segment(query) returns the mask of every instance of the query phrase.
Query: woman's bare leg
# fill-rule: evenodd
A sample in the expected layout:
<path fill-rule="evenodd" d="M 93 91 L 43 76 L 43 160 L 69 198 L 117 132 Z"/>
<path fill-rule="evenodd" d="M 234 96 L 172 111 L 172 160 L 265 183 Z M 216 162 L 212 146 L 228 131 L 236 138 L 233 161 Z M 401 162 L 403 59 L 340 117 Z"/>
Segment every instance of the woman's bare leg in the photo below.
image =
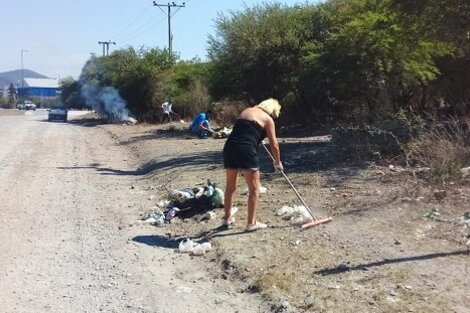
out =
<path fill-rule="evenodd" d="M 233 205 L 233 200 L 235 191 L 236 191 L 238 179 L 238 175 L 239 171 L 236 169 L 226 169 L 226 184 L 225 193 L 224 206 L 225 220 L 229 219 L 231 215 L 231 209 Z"/>
<path fill-rule="evenodd" d="M 260 184 L 260 175 L 259 171 L 245 170 L 243 172 L 246 182 L 248 186 L 249 193 L 248 200 L 248 207 L 247 224 L 255 225 L 256 221 L 256 212 L 258 204 Z"/>

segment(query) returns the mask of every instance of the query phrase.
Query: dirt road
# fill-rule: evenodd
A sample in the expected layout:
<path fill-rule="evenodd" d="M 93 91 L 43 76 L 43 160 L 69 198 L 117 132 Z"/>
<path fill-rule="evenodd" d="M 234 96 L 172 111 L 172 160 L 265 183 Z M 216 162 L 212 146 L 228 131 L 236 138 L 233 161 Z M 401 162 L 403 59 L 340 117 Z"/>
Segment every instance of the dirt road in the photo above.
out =
<path fill-rule="evenodd" d="M 268 312 L 267 304 L 257 294 L 241 293 L 236 283 L 214 277 L 208 273 L 211 258 L 199 258 L 175 253 L 172 243 L 165 247 L 164 243 L 155 244 L 150 228 L 137 224 L 138 213 L 151 207 L 150 192 L 132 187 L 141 177 L 134 175 L 137 164 L 124 146 L 116 144 L 108 132 L 101 128 L 73 123 L 74 115 L 70 116 L 71 123 L 46 122 L 46 111 L 38 111 L 14 116 L 0 116 L 0 269 L 0 312 L 256 312 Z"/>

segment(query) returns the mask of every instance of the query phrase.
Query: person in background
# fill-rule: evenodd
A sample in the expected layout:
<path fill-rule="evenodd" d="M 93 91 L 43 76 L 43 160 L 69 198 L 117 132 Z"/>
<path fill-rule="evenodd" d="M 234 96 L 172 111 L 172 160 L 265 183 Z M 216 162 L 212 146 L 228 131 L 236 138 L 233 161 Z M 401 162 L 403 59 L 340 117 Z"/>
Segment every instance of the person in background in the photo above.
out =
<path fill-rule="evenodd" d="M 226 176 L 226 184 L 224 208 L 225 208 L 224 225 L 229 227 L 234 221 L 233 214 L 236 213 L 232 209 L 234 195 L 237 185 L 239 172 L 242 171 L 243 175 L 248 186 L 249 193 L 247 206 L 248 206 L 246 231 L 253 231 L 259 229 L 266 228 L 267 225 L 256 220 L 256 213 L 261 185 L 260 180 L 258 149 L 259 145 L 266 136 L 269 140 L 269 144 L 270 150 L 274 158 L 274 168 L 278 170 L 283 170 L 283 166 L 281 162 L 279 145 L 276 135 L 275 124 L 273 118 L 277 118 L 280 114 L 281 106 L 277 100 L 270 98 L 253 107 L 247 108 L 241 112 L 223 148 L 223 159 Z"/>
<path fill-rule="evenodd" d="M 198 136 L 199 138 L 206 139 L 214 132 L 210 125 L 210 121 L 212 117 L 213 112 L 210 110 L 205 111 L 207 112 L 203 112 L 197 115 L 192 122 L 189 127 L 190 131 Z"/>
<path fill-rule="evenodd" d="M 164 123 L 167 119 L 171 124 L 171 113 L 173 113 L 172 108 L 173 103 L 172 103 L 171 99 L 168 99 L 167 101 L 162 104 L 163 116 L 162 123 Z"/>

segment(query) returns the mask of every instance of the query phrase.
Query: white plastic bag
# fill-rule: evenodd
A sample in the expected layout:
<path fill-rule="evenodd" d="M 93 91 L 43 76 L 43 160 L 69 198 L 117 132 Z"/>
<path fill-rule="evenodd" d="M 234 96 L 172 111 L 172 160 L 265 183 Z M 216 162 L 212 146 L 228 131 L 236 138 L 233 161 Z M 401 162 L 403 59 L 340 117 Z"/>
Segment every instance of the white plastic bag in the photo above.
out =
<path fill-rule="evenodd" d="M 312 221 L 313 219 L 312 217 L 305 206 L 301 205 L 299 206 L 295 205 L 292 207 L 288 206 L 284 206 L 280 208 L 277 212 L 277 215 L 282 217 L 282 218 L 286 220 L 290 220 L 291 225 L 298 225 Z"/>
<path fill-rule="evenodd" d="M 212 248 L 211 244 L 210 242 L 206 242 L 202 244 L 199 244 L 193 248 L 192 254 L 197 256 L 204 255 L 206 252 L 211 250 Z"/>
<path fill-rule="evenodd" d="M 179 252 L 182 253 L 191 253 L 196 245 L 198 244 L 196 243 L 194 243 L 191 239 L 187 238 L 186 238 L 179 243 Z"/>

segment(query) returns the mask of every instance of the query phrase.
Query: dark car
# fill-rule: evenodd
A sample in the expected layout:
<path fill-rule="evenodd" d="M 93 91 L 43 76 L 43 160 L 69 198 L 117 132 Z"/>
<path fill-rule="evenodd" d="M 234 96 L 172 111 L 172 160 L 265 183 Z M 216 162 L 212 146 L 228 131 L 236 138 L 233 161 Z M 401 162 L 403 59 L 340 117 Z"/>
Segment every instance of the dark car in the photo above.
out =
<path fill-rule="evenodd" d="M 49 109 L 48 110 L 48 121 L 59 120 L 66 122 L 67 120 L 68 114 L 68 110 L 63 106 L 54 106 Z"/>

